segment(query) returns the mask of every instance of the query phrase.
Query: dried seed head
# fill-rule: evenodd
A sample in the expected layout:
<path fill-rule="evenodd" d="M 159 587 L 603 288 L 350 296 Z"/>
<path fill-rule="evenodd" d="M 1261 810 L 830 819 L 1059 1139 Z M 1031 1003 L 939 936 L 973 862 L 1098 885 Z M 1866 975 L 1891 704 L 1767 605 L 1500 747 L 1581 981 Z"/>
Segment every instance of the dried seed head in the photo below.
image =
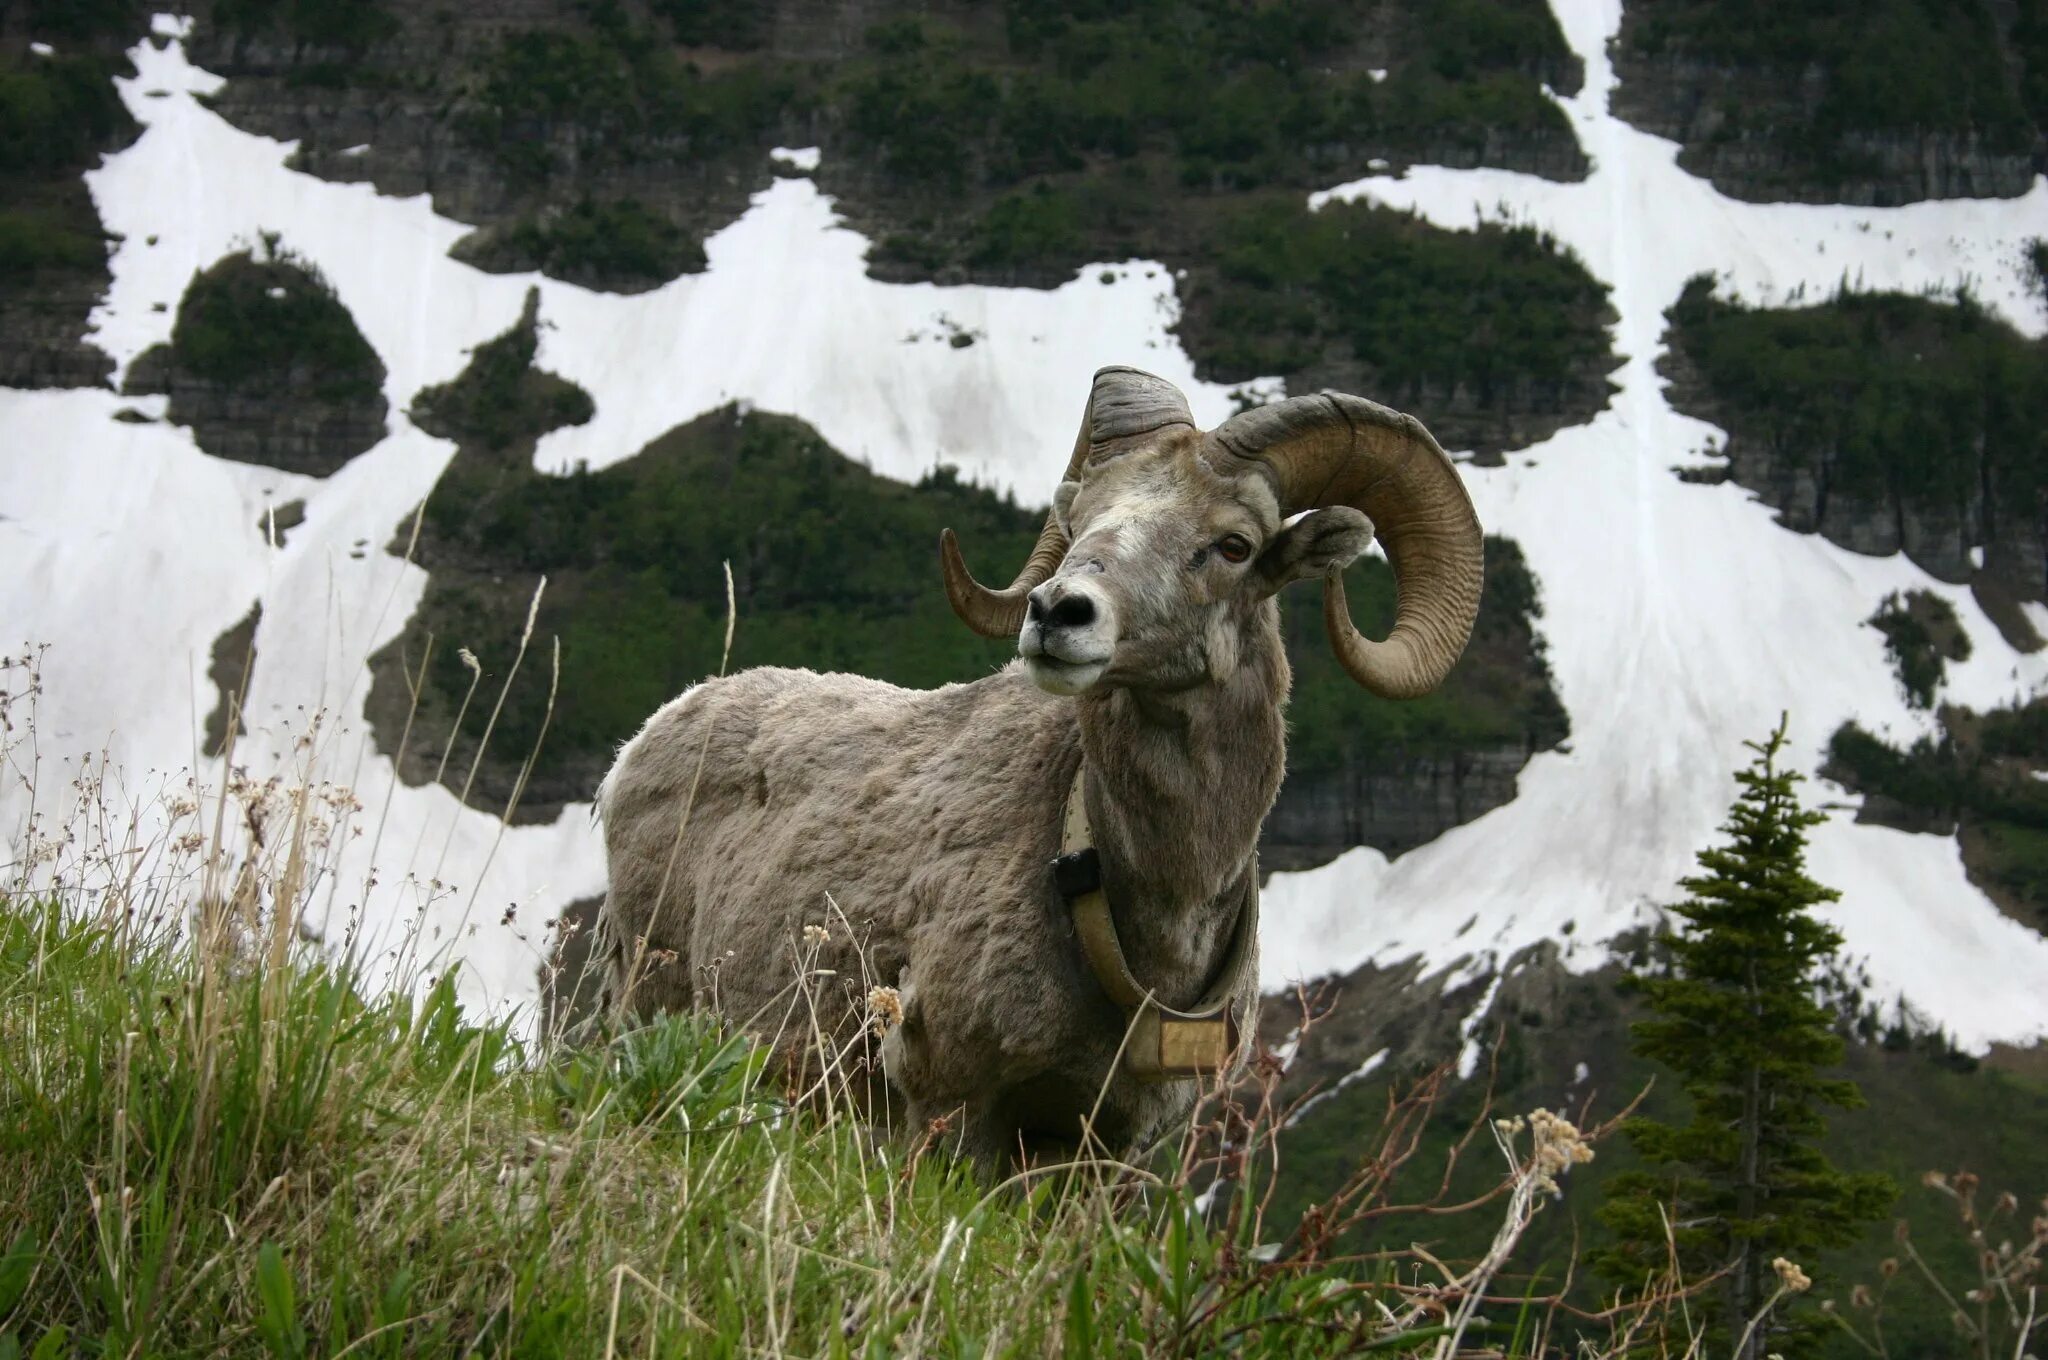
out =
<path fill-rule="evenodd" d="M 900 993 L 895 987 L 875 986 L 870 989 L 867 997 L 871 1028 L 878 1037 L 886 1035 L 889 1030 L 902 1022 L 904 1014 Z"/>
<path fill-rule="evenodd" d="M 821 946 L 829 940 L 830 932 L 825 926 L 817 924 L 808 924 L 803 927 L 802 936 L 804 944 L 809 947 Z"/>
<path fill-rule="evenodd" d="M 1797 1264 L 1784 1257 L 1778 1257 L 1773 1260 L 1772 1267 L 1785 1288 L 1793 1292 L 1803 1292 L 1811 1287 L 1811 1280 Z"/>

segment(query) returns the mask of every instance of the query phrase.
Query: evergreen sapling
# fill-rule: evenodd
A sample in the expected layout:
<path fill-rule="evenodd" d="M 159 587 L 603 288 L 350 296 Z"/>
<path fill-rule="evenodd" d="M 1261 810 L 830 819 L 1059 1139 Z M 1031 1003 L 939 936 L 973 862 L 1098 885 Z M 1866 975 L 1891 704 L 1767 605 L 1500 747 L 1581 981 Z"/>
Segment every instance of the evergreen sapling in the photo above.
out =
<path fill-rule="evenodd" d="M 1592 1253 L 1592 1265 L 1623 1290 L 1634 1292 L 1675 1262 L 1688 1285 L 1713 1280 L 1697 1303 L 1708 1331 L 1706 1354 L 1758 1360 L 1768 1352 L 1795 1357 L 1812 1352 L 1815 1323 L 1786 1322 L 1783 1311 L 1753 1327 L 1777 1294 L 1802 1290 L 1807 1279 L 1792 1262 L 1812 1262 L 1817 1252 L 1854 1241 L 1861 1225 L 1885 1214 L 1897 1191 L 1888 1176 L 1840 1172 L 1820 1152 L 1825 1106 L 1848 1110 L 1863 1104 L 1856 1083 L 1821 1075 L 1844 1057 L 1831 1010 L 1816 999 L 1817 970 L 1842 942 L 1839 933 L 1811 913 L 1840 895 L 1806 875 L 1806 830 L 1826 819 L 1798 804 L 1796 772 L 1779 767 L 1787 732 L 1783 718 L 1737 777 L 1742 789 L 1723 828 L 1730 842 L 1699 853 L 1700 873 L 1682 881 L 1689 898 L 1670 909 L 1684 927 L 1668 938 L 1669 972 L 1636 979 L 1653 1017 L 1632 1027 L 1635 1050 L 1676 1072 L 1693 1108 L 1690 1122 L 1675 1125 L 1640 1116 L 1624 1127 L 1649 1168 L 1614 1177 L 1599 1215 L 1613 1239 Z"/>

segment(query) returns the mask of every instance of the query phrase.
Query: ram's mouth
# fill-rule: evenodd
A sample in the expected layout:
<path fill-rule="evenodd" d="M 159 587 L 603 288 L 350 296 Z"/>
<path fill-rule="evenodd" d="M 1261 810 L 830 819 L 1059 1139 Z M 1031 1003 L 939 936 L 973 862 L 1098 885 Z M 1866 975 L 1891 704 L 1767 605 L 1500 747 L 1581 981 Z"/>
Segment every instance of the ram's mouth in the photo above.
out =
<path fill-rule="evenodd" d="M 1052 694 L 1066 696 L 1078 695 L 1092 687 L 1108 668 L 1108 660 L 1066 661 L 1047 653 L 1024 657 L 1027 673 L 1038 687 Z"/>

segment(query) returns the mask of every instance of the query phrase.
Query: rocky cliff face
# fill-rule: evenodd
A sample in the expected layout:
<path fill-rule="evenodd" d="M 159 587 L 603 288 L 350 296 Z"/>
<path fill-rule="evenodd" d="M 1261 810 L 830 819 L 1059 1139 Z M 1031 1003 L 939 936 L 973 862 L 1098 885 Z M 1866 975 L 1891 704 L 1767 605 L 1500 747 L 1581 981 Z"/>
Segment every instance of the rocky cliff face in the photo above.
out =
<path fill-rule="evenodd" d="M 1644 130 L 1680 143 L 1679 165 L 1732 197 L 1750 201 L 1780 201 L 1888 206 L 1930 199 L 2022 196 L 2032 186 L 2039 154 L 2033 147 L 2008 145 L 1975 131 L 1844 132 L 1820 148 L 1787 135 L 1786 128 L 1811 125 L 1826 78 L 1812 69 L 1744 69 L 1672 54 L 1652 58 L 1633 53 L 1618 62 L 1623 81 L 1613 100 L 1617 114 Z"/>
<path fill-rule="evenodd" d="M 124 52 L 146 29 L 146 17 L 119 2 L 96 6 L 32 5 L 0 6 L 0 386 L 27 388 L 105 385 L 113 363 L 85 340 L 89 311 L 108 286 L 107 239 L 81 175 L 104 155 L 130 143 L 137 131 L 112 83 L 115 76 L 133 73 Z"/>
<path fill-rule="evenodd" d="M 321 399 L 308 375 L 301 371 L 287 372 L 281 384 L 288 392 L 241 390 L 231 384 L 196 377 L 175 367 L 161 347 L 141 355 L 132 366 L 124 391 L 134 395 L 163 394 L 170 396 L 167 417 L 172 423 L 192 426 L 194 439 L 203 450 L 215 456 L 315 476 L 327 476 L 381 440 L 386 432 L 384 399 L 341 401 Z"/>
<path fill-rule="evenodd" d="M 1714 298 L 1710 282 L 1697 279 L 1670 313 L 1669 347 L 1659 369 L 1671 383 L 1672 405 L 1728 430 L 1726 475 L 1774 506 L 1789 529 L 1822 534 L 1850 550 L 1878 555 L 1901 552 L 1940 580 L 1969 584 L 2014 645 L 2040 646 L 2015 602 L 2048 598 L 2048 474 L 2037 420 L 2023 414 L 2048 396 L 2048 347 L 2021 337 L 1968 301 L 1846 294 L 1814 308 L 1752 309 Z"/>
<path fill-rule="evenodd" d="M 633 203 L 695 241 L 737 214 L 768 177 L 768 147 L 824 145 L 822 180 L 860 230 L 903 247 L 876 253 L 884 277 L 1056 282 L 1091 260 L 1170 253 L 1179 215 L 1157 209 L 1280 181 L 1308 188 L 1410 163 L 1491 164 L 1572 179 L 1587 169 L 1568 124 L 1538 88 L 1578 89 L 1583 74 L 1544 5 L 1507 0 L 1447 17 L 1411 0 L 1364 0 L 1250 23 L 1227 7 L 1194 3 L 1165 18 L 1108 13 L 1087 18 L 994 3 L 822 5 L 806 0 L 761 6 L 577 5 L 564 0 L 485 0 L 432 12 L 369 2 L 326 24 L 226 7 L 194 36 L 195 59 L 230 79 L 215 105 L 239 126 L 299 142 L 300 167 L 395 194 L 432 193 L 438 208 L 489 233 L 471 248 L 484 267 L 500 267 L 502 237 L 576 203 Z M 1081 188 L 1073 214 L 987 234 L 988 213 L 1016 191 Z M 1118 50 L 1134 95 L 1105 99 L 1095 67 Z M 645 271 L 614 267 L 612 286 L 651 286 Z"/>
<path fill-rule="evenodd" d="M 1616 45 L 1615 112 L 1638 127 L 1681 144 L 1679 164 L 1733 197 L 1754 201 L 1829 202 L 1887 207 L 1926 199 L 2021 196 L 2048 160 L 2048 141 L 2044 143 L 2041 68 L 2048 63 L 2048 29 L 2021 6 L 1967 0 L 1941 7 L 1882 2 L 1847 9 L 1802 3 L 1760 6 L 1691 0 L 1630 0 Z"/>
<path fill-rule="evenodd" d="M 1446 747 L 1415 753 L 1390 753 L 1373 762 L 1332 771 L 1290 774 L 1265 824 L 1260 843 L 1261 869 L 1268 872 L 1314 868 L 1357 846 L 1372 846 L 1391 859 L 1514 799 L 1521 770 L 1542 745 L 1534 738 L 1524 743 L 1474 748 Z"/>
<path fill-rule="evenodd" d="M 697 241 L 743 212 L 750 194 L 769 183 L 765 147 L 802 128 L 778 126 L 744 151 L 708 151 L 685 136 L 643 138 L 630 156 L 604 155 L 573 107 L 520 122 L 500 133 L 518 157 L 497 154 L 473 132 L 490 63 L 507 37 L 524 32 L 584 32 L 576 6 L 554 0 L 481 0 L 474 4 L 434 11 L 369 5 L 384 22 L 348 41 L 312 42 L 276 26 L 247 28 L 202 23 L 191 40 L 194 61 L 229 78 L 213 105 L 229 120 L 254 132 L 299 142 L 294 167 L 336 182 L 365 182 L 392 196 L 430 195 L 439 213 L 480 227 L 455 253 L 480 267 L 503 272 L 548 264 L 509 238 L 518 227 L 544 223 L 579 203 L 631 202 L 682 239 L 650 258 L 574 263 L 549 271 L 588 286 L 632 293 L 704 265 Z M 537 54 L 537 78 L 552 64 L 573 65 L 575 50 Z"/>
<path fill-rule="evenodd" d="M 113 374 L 113 360 L 86 340 L 88 315 L 110 283 L 103 264 L 99 269 L 52 270 L 12 281 L 0 294 L 0 386 L 22 388 L 87 387 L 106 386 Z"/>

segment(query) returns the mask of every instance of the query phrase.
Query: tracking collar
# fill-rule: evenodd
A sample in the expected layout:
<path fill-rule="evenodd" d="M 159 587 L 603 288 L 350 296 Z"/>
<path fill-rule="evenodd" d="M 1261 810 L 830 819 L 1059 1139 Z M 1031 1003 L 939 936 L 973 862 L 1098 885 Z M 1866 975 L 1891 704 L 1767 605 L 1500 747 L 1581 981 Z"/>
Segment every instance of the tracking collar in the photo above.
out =
<path fill-rule="evenodd" d="M 1128 1030 L 1122 1061 L 1133 1078 L 1150 1082 L 1213 1076 L 1230 1065 L 1242 1041 L 1232 1004 L 1250 964 L 1258 914 L 1258 878 L 1255 859 L 1246 869 L 1242 899 L 1226 952 L 1214 978 L 1192 1011 L 1180 1011 L 1167 1007 L 1136 980 L 1122 950 L 1102 881 L 1099 858 L 1084 804 L 1085 759 L 1077 770 L 1066 804 L 1060 853 L 1052 863 L 1055 885 L 1069 906 L 1084 957 L 1097 982 L 1126 1015 Z"/>

